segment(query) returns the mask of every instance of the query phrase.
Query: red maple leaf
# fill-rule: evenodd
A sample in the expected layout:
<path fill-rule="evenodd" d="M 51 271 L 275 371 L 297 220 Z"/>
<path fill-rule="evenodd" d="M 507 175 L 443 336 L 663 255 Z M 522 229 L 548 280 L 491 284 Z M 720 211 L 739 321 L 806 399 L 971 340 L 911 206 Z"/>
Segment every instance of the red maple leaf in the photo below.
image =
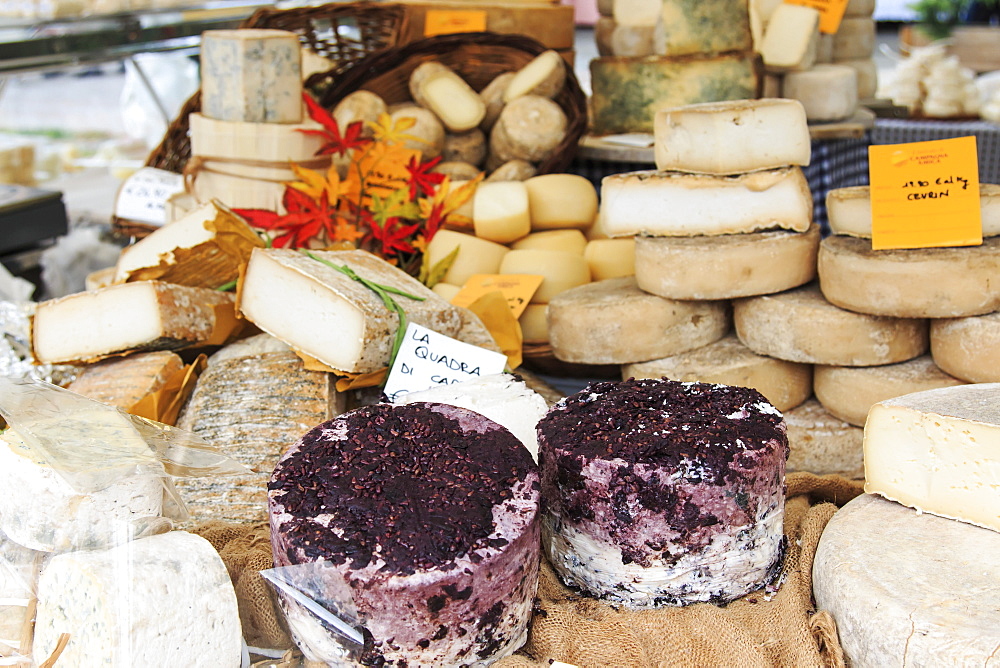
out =
<path fill-rule="evenodd" d="M 361 136 L 365 125 L 361 120 L 348 124 L 346 132 L 342 136 L 338 123 L 327 110 L 320 105 L 307 93 L 302 93 L 310 118 L 322 126 L 323 130 L 311 130 L 303 129 L 297 130 L 304 134 L 322 137 L 326 141 L 314 155 L 321 155 L 336 154 L 341 156 L 354 149 L 363 147 L 370 143 L 372 139 Z"/>
<path fill-rule="evenodd" d="M 330 229 L 334 217 L 325 190 L 317 201 L 301 191 L 293 188 L 286 188 L 283 198 L 283 203 L 286 210 L 285 214 L 259 210 L 238 210 L 252 226 L 278 233 L 272 240 L 273 247 L 280 248 L 287 247 L 294 248 L 307 247 L 311 239 L 318 235 L 320 231 Z"/>
<path fill-rule="evenodd" d="M 363 215 L 374 239 L 378 241 L 381 247 L 380 254 L 387 258 L 400 253 L 412 253 L 416 251 L 410 240 L 420 227 L 420 222 L 409 224 L 404 224 L 404 220 L 398 217 L 387 218 L 384 224 L 380 224 L 365 211 Z"/>
<path fill-rule="evenodd" d="M 416 201 L 419 196 L 431 196 L 434 192 L 434 187 L 442 182 L 445 178 L 445 174 L 429 172 L 442 160 L 440 156 L 425 162 L 418 162 L 417 156 L 412 156 L 406 166 L 407 170 L 410 176 L 408 182 L 410 201 Z"/>

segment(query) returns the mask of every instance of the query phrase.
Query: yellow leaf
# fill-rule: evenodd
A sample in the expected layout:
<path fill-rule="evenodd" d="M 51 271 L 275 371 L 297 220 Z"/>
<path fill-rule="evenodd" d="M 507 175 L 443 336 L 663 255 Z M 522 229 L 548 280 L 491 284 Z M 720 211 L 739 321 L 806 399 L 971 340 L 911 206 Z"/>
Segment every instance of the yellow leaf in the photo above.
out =
<path fill-rule="evenodd" d="M 394 122 L 391 116 L 387 114 L 381 114 L 377 122 L 369 123 L 377 143 L 393 144 L 400 144 L 410 141 L 428 144 L 427 140 L 405 133 L 408 130 L 416 125 L 416 118 L 407 116 L 401 117 Z"/>

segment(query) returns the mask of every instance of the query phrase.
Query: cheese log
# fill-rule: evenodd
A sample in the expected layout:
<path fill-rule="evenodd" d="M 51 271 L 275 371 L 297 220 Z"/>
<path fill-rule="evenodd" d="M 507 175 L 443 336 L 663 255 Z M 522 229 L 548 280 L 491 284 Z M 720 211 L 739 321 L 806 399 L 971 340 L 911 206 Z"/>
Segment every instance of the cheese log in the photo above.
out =
<path fill-rule="evenodd" d="M 505 105 L 524 95 L 536 95 L 548 98 L 553 98 L 562 90 L 566 76 L 566 65 L 559 53 L 553 50 L 546 50 L 535 57 L 515 73 L 514 77 L 509 81 L 504 90 L 503 99 Z"/>
<path fill-rule="evenodd" d="M 522 313 L 519 318 L 519 322 L 522 332 L 523 341 L 526 343 L 543 343 L 548 342 L 549 338 L 547 318 L 547 304 L 529 304 Z"/>
<path fill-rule="evenodd" d="M 582 255 L 567 251 L 555 251 L 532 249 L 510 251 L 502 258 L 498 274 L 533 274 L 543 276 L 543 280 L 531 299 L 531 303 L 548 303 L 558 294 L 564 291 L 591 282 L 589 267 Z"/>
<path fill-rule="evenodd" d="M 517 159 L 504 162 L 494 169 L 485 180 L 487 182 L 510 181 L 524 181 L 536 175 L 538 170 L 533 164 L 525 160 Z"/>
<path fill-rule="evenodd" d="M 299 39 L 295 33 L 281 30 L 261 29 L 243 29 L 239 30 L 211 30 L 203 32 L 201 42 L 201 112 L 214 120 L 265 123 L 300 123 L 302 119 L 301 57 Z"/>
<path fill-rule="evenodd" d="M 839 28 L 834 35 L 833 54 L 833 61 L 838 61 L 870 58 L 874 52 L 876 37 L 876 27 L 874 19 L 869 15 L 867 16 L 845 16 L 841 21 Z"/>
<path fill-rule="evenodd" d="M 808 70 L 815 64 L 819 37 L 819 28 L 820 14 L 817 9 L 801 5 L 782 3 L 772 13 L 767 23 L 760 46 L 760 52 L 765 66 L 769 71 L 783 72 Z"/>
<path fill-rule="evenodd" d="M 549 338 L 554 356 L 563 361 L 587 364 L 620 364 L 652 360 L 682 353 L 711 343 L 723 337 L 730 327 L 728 306 L 720 302 L 673 301 L 640 291 L 633 277 L 623 277 L 585 285 L 566 291 L 553 298 L 548 305 Z"/>
<path fill-rule="evenodd" d="M 184 363 L 178 355 L 169 351 L 157 351 L 130 355 L 119 359 L 109 359 L 87 366 L 68 387 L 71 391 L 127 411 L 148 395 L 161 389 L 166 381 L 173 375 L 183 369 Z"/>
<path fill-rule="evenodd" d="M 666 56 L 679 56 L 695 54 L 718 53 L 751 50 L 753 45 L 747 0 L 660 0 L 655 47 L 656 54 Z"/>
<path fill-rule="evenodd" d="M 442 278 L 443 282 L 461 286 L 474 274 L 498 274 L 503 257 L 510 251 L 507 247 L 472 235 L 448 230 L 439 230 L 428 245 L 426 258 L 432 270 L 458 248 L 459 250 L 449 268 Z"/>
<path fill-rule="evenodd" d="M 604 176 L 601 187 L 601 223 L 605 232 L 612 237 L 642 234 L 650 236 L 687 236 L 737 234 L 773 229 L 787 229 L 799 232 L 808 231 L 812 218 L 812 197 L 808 184 L 799 166 L 729 176 L 703 175 L 648 170 Z"/>
<path fill-rule="evenodd" d="M 447 69 L 432 74 L 420 83 L 420 95 L 425 106 L 436 114 L 448 131 L 455 133 L 464 132 L 477 127 L 483 119 L 486 111 L 484 102 L 473 88 L 454 71 Z"/>
<path fill-rule="evenodd" d="M 857 73 L 854 68 L 836 64 L 823 64 L 804 71 L 789 72 L 784 75 L 782 90 L 784 96 L 799 101 L 804 108 L 808 120 L 814 122 L 825 122 L 842 120 L 851 116 L 856 111 L 858 102 L 858 90 Z"/>
<path fill-rule="evenodd" d="M 473 221 L 476 237 L 499 243 L 508 243 L 527 235 L 531 229 L 531 217 L 528 192 L 524 182 L 485 182 L 478 186 L 473 196 Z"/>
<path fill-rule="evenodd" d="M 821 475 L 838 475 L 854 479 L 864 479 L 863 442 L 863 429 L 852 425 L 833 416 L 816 399 L 809 399 L 802 404 L 783 413 L 787 428 L 790 452 L 786 465 L 788 471 L 803 471 Z"/>
<path fill-rule="evenodd" d="M 408 80 L 408 87 L 412 100 L 421 107 L 428 108 L 426 101 L 423 96 L 422 85 L 426 81 L 433 75 L 451 71 L 449 67 L 440 61 L 430 60 L 422 62 L 412 71 Z"/>
<path fill-rule="evenodd" d="M 536 95 L 523 95 L 513 100 L 505 105 L 491 131 L 490 138 L 490 150 L 500 162 L 520 159 L 531 162 L 540 162 L 549 158 L 565 136 L 568 122 L 566 115 L 560 106 L 550 99 Z"/>
<path fill-rule="evenodd" d="M 733 315 L 737 334 L 742 342 L 757 353 L 797 362 L 846 366 L 868 366 L 901 362 L 921 355 L 928 350 L 927 320 L 871 316 L 845 310 L 828 303 L 814 283 L 778 294 L 745 298 L 733 301 Z"/>
<path fill-rule="evenodd" d="M 908 318 L 960 317 L 984 314 L 1000 310 L 1000 293 L 994 285 L 1000 266 L 1000 240 L 996 237 L 986 238 L 981 246 L 872 251 L 870 241 L 842 236 L 830 236 L 821 242 L 818 258 L 818 272 L 821 289 L 827 299 L 842 308 L 869 314 Z"/>
<path fill-rule="evenodd" d="M 239 308 L 244 315 L 261 329 L 288 343 L 293 349 L 338 371 L 353 373 L 365 373 L 385 367 L 389 361 L 393 337 L 399 324 L 398 316 L 388 310 L 376 293 L 325 262 L 347 267 L 366 280 L 424 298 L 421 302 L 400 295 L 395 298 L 408 320 L 448 336 L 455 336 L 461 325 L 458 309 L 450 305 L 413 278 L 385 261 L 365 251 L 317 251 L 312 254 L 321 261 L 291 250 L 277 249 L 257 249 L 252 255 L 242 282 Z"/>
<path fill-rule="evenodd" d="M 531 233 L 511 244 L 511 250 L 524 250 L 531 249 L 564 251 L 576 253 L 583 255 L 588 243 L 586 238 L 579 229 L 556 229 Z"/>
<path fill-rule="evenodd" d="M 597 281 L 635 275 L 635 241 L 632 237 L 621 239 L 594 239 L 588 242 L 584 251 L 584 256 L 590 268 L 592 280 Z"/>
<path fill-rule="evenodd" d="M 91 361 L 130 352 L 150 350 L 176 350 L 200 345 L 219 344 L 234 324 L 233 295 L 215 290 L 180 286 L 157 281 L 139 281 L 71 295 L 39 304 L 33 320 L 32 331 L 33 351 L 37 360 L 44 363 Z"/>
<path fill-rule="evenodd" d="M 441 155 L 444 162 L 464 162 L 476 166 L 482 164 L 485 159 L 487 150 L 485 134 L 479 129 L 473 128 L 466 132 L 446 134 Z"/>
<path fill-rule="evenodd" d="M 961 380 L 944 373 L 933 361 L 929 354 L 905 362 L 869 367 L 848 367 L 817 365 L 814 374 L 814 390 L 818 401 L 833 415 L 853 425 L 863 427 L 871 406 L 881 401 L 924 390 L 964 384 Z"/>
<path fill-rule="evenodd" d="M 690 237 L 635 237 L 635 274 L 640 288 L 648 292 L 673 299 L 726 299 L 779 292 L 805 284 L 815 278 L 816 257 L 820 240 L 819 226 L 814 224 L 805 232 L 777 231 Z"/>
<path fill-rule="evenodd" d="M 591 181 L 580 175 L 563 173 L 534 176 L 525 181 L 529 200 L 532 231 L 567 228 L 587 229 L 593 222 L 598 212 L 598 199 L 596 190 Z"/>
<path fill-rule="evenodd" d="M 302 162 L 312 160 L 325 143 L 322 137 L 306 134 L 304 130 L 319 131 L 323 126 L 307 118 L 301 123 L 275 123 L 228 121 L 215 120 L 198 111 L 188 114 L 190 133 L 191 154 L 198 157 L 232 160 L 278 162 Z M 346 132 L 347 122 L 338 120 L 342 131 Z"/>
<path fill-rule="evenodd" d="M 835 64 L 842 66 L 848 66 L 855 70 L 857 83 L 857 95 L 859 100 L 863 100 L 874 98 L 876 94 L 878 85 L 878 70 L 876 62 L 872 57 L 838 61 Z"/>
<path fill-rule="evenodd" d="M 591 82 L 590 117 L 592 133 L 598 135 L 633 132 L 654 132 L 653 119 L 657 110 L 695 103 L 753 98 L 757 96 L 760 83 L 760 74 L 754 53 L 746 52 L 699 56 L 627 58 L 619 57 L 601 57 L 590 60 Z"/>
<path fill-rule="evenodd" d="M 369 137 L 373 136 L 373 131 L 370 124 L 377 122 L 381 115 L 388 113 L 387 105 L 380 96 L 370 91 L 358 90 L 347 94 L 334 108 L 331 113 L 341 132 L 345 134 L 351 123 L 362 122 L 362 136 Z"/>
<path fill-rule="evenodd" d="M 846 659 L 857 668 L 868 668 L 901 665 L 924 666 L 988 666 L 995 661 L 1000 638 L 996 602 L 1000 596 L 1000 568 L 993 556 L 1000 547 L 1000 534 L 925 514 L 870 495 L 861 495 L 839 510 L 825 527 L 813 563 L 813 589 L 818 609 L 833 614 Z"/>
<path fill-rule="evenodd" d="M 35 599 L 36 583 L 44 554 L 21 546 L 0 533 L 0 650 L 7 652 L 14 650 L 24 655 L 29 655 L 31 647 L 22 647 L 26 623 L 30 625 L 32 620 L 28 619 L 29 605 Z"/>
<path fill-rule="evenodd" d="M 1000 382 L 1000 313 L 991 313 L 986 315 L 951 319 L 936 319 L 931 322 L 930 333 L 931 354 L 938 366 L 949 373 L 966 381 L 979 383 L 986 382 Z"/>
<path fill-rule="evenodd" d="M 34 657 L 51 657 L 63 633 L 69 634 L 69 641 L 58 660 L 68 665 L 95 665 L 95 661 L 111 666 L 199 665 L 235 668 L 241 665 L 242 639 L 236 595 L 225 565 L 209 541 L 188 532 L 175 531 L 140 539 L 106 550 L 56 555 L 44 565 L 38 583 L 38 603 L 33 647 Z"/>
<path fill-rule="evenodd" d="M 405 118 L 412 118 L 416 123 L 404 133 L 412 136 L 411 140 L 406 138 L 402 145 L 408 149 L 420 151 L 423 160 L 429 160 L 440 155 L 444 148 L 445 134 L 445 127 L 433 111 L 419 107 L 409 106 L 390 113 L 391 122 L 396 123 Z"/>
<path fill-rule="evenodd" d="M 504 92 L 508 84 L 515 74 L 514 72 L 506 72 L 498 75 L 493 79 L 481 90 L 479 94 L 485 104 L 486 112 L 483 119 L 480 124 L 480 129 L 487 133 L 489 132 L 499 116 L 504 104 Z"/>
<path fill-rule="evenodd" d="M 811 140 L 804 107 L 795 100 L 773 98 L 757 100 L 744 100 L 697 104 L 657 111 L 654 122 L 654 157 L 657 169 L 663 171 L 683 171 L 724 175 L 794 165 L 809 165 L 811 153 Z"/>
<path fill-rule="evenodd" d="M 777 359 L 756 354 L 740 342 L 736 336 L 730 334 L 710 344 L 675 355 L 649 361 L 623 365 L 621 378 L 666 378 L 686 382 L 700 382 L 753 388 L 760 392 L 773 405 L 780 411 L 786 411 L 806 401 L 812 394 L 812 366 Z"/>

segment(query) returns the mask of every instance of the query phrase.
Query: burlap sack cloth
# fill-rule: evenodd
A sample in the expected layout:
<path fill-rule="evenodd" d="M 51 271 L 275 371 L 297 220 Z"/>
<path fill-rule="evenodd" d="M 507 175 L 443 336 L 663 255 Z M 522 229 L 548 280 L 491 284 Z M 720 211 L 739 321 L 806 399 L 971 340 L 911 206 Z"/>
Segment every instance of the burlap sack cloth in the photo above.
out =
<path fill-rule="evenodd" d="M 548 666 L 552 659 L 585 667 L 638 666 L 677 667 L 844 667 L 845 663 L 832 618 L 827 613 L 814 611 L 811 592 L 811 567 L 820 535 L 837 508 L 862 493 L 862 483 L 837 476 L 818 476 L 808 473 L 794 473 L 787 475 L 787 498 L 784 527 L 789 540 L 780 586 L 776 593 L 756 592 L 722 607 L 706 604 L 632 612 L 618 610 L 574 592 L 562 585 L 544 558 L 538 592 L 539 606 L 533 618 L 528 643 L 519 653 L 494 664 L 503 668 Z M 288 648 L 291 644 L 270 591 L 258 572 L 272 565 L 266 525 L 235 525 L 213 522 L 194 529 L 218 548 L 235 584 L 245 636 L 252 647 Z"/>

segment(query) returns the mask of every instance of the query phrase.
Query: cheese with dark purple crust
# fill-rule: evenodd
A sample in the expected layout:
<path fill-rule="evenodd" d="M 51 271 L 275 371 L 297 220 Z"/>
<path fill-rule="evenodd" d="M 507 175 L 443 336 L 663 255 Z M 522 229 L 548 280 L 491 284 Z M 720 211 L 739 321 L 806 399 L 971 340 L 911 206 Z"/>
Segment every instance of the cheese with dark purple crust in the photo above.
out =
<path fill-rule="evenodd" d="M 785 462 L 788 452 L 785 424 L 780 413 L 756 390 L 732 386 L 647 379 L 596 383 L 556 404 L 538 424 L 543 497 L 542 508 L 543 548 L 563 581 L 601 599 L 630 608 L 730 601 L 773 581 L 780 569 L 784 548 L 783 527 Z"/>
<path fill-rule="evenodd" d="M 269 505 L 275 566 L 318 562 L 332 601 L 342 592 L 351 592 L 349 604 L 370 634 L 361 663 L 380 666 L 483 665 L 515 652 L 524 643 L 536 588 L 540 554 L 538 510 L 540 491 L 538 471 L 526 449 L 507 429 L 471 410 L 440 404 L 418 403 L 404 406 L 374 405 L 350 411 L 309 431 L 280 459 L 269 485 Z M 282 600 L 294 639 L 309 659 L 343 664 L 344 647 L 296 602 Z"/>

